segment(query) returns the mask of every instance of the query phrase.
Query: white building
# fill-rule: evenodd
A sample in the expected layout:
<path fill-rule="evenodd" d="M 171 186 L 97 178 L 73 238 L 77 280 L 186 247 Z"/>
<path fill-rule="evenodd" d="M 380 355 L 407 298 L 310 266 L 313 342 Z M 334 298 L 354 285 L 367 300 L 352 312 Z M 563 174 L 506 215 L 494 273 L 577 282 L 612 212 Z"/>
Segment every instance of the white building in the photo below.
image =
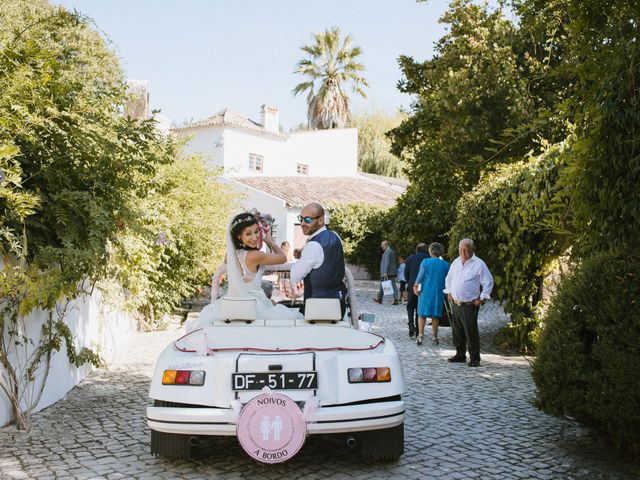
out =
<path fill-rule="evenodd" d="M 357 172 L 358 132 L 356 128 L 300 131 L 286 134 L 280 131 L 278 109 L 272 106 L 262 105 L 259 124 L 228 108 L 208 118 L 173 130 L 177 135 L 189 137 L 184 151 L 202 155 L 210 166 L 224 169 L 222 181 L 230 183 L 235 190 L 243 194 L 242 207 L 249 209 L 255 207 L 259 210 L 273 215 L 276 221 L 276 237 L 279 242 L 286 240 L 295 248 L 303 246 L 305 240 L 296 217 L 305 204 L 315 201 L 328 206 L 335 203 L 365 202 L 380 205 L 391 206 L 409 183 L 404 180 Z"/>

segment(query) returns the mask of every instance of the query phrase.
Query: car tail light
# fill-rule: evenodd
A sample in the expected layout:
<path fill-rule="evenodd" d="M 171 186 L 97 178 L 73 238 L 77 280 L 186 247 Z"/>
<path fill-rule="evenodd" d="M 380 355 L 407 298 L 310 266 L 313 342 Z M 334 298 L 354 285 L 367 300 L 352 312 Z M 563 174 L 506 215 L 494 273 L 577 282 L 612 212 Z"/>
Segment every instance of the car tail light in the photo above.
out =
<path fill-rule="evenodd" d="M 204 384 L 205 372 L 203 371 L 175 370 L 166 370 L 163 372 L 162 385 L 190 385 L 201 386 Z"/>
<path fill-rule="evenodd" d="M 390 382 L 391 380 L 390 368 L 384 367 L 380 368 L 377 368 L 376 371 L 377 375 L 376 376 L 376 381 L 381 382 Z"/>
<path fill-rule="evenodd" d="M 349 383 L 359 383 L 363 382 L 363 372 L 361 368 L 352 368 L 348 369 L 348 379 Z"/>
<path fill-rule="evenodd" d="M 182 384 L 180 385 L 188 384 L 190 375 L 190 371 L 180 370 L 176 372 L 175 383 L 176 384 Z"/>
<path fill-rule="evenodd" d="M 175 384 L 175 380 L 177 372 L 178 371 L 172 370 L 165 370 L 163 374 L 163 378 L 162 381 L 163 385 L 168 385 Z"/>
<path fill-rule="evenodd" d="M 366 383 L 373 382 L 376 380 L 377 374 L 376 369 L 374 368 L 364 368 L 363 371 L 363 381 Z"/>
<path fill-rule="evenodd" d="M 390 368 L 386 367 L 369 367 L 365 368 L 348 368 L 348 379 L 349 383 L 364 383 L 387 382 L 391 382 L 391 375 Z"/>
<path fill-rule="evenodd" d="M 192 371 L 189 380 L 189 384 L 192 385 L 196 385 L 200 386 L 204 384 L 205 375 L 205 371 Z"/>

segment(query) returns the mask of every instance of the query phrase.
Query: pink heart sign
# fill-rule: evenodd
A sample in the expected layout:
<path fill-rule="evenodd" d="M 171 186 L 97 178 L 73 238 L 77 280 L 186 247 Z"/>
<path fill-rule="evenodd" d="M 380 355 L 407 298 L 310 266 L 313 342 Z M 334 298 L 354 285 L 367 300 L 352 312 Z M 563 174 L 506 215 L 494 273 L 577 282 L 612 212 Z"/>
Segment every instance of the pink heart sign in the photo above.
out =
<path fill-rule="evenodd" d="M 301 409 L 290 397 L 277 393 L 265 393 L 251 399 L 243 408 L 239 416 L 237 424 L 237 437 L 243 449 L 253 458 L 264 463 L 280 463 L 290 459 L 299 451 L 306 439 L 306 423 Z"/>

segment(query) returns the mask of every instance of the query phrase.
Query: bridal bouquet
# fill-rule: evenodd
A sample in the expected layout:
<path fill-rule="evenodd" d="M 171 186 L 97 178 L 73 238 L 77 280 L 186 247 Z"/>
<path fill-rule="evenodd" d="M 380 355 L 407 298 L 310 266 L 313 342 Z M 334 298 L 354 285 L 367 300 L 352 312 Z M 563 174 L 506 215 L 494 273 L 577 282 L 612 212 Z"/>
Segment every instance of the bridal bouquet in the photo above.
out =
<path fill-rule="evenodd" d="M 263 214 L 259 212 L 256 208 L 252 208 L 251 212 L 258 220 L 259 231 L 259 235 L 258 248 L 262 248 L 263 239 L 264 235 L 271 232 L 275 221 L 274 217 L 270 214 L 267 213 Z"/>

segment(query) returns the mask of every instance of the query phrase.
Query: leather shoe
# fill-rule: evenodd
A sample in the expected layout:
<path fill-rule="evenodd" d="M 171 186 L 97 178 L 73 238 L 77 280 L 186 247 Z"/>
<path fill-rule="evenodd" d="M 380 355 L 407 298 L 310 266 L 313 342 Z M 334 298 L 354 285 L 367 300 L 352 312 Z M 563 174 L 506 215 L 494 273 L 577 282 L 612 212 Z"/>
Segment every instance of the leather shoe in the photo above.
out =
<path fill-rule="evenodd" d="M 373 301 L 379 304 L 382 304 L 382 300 L 380 300 L 376 298 L 374 298 Z"/>
<path fill-rule="evenodd" d="M 400 304 L 398 300 L 394 300 L 392 304 L 393 305 L 398 305 Z"/>
<path fill-rule="evenodd" d="M 410 329 L 409 332 L 409 337 L 412 338 L 414 337 L 415 333 L 416 332 L 412 329 Z"/>
<path fill-rule="evenodd" d="M 480 365 L 480 361 L 478 360 L 471 360 L 468 364 L 469 367 L 479 367 Z"/>
<path fill-rule="evenodd" d="M 466 357 L 455 355 L 454 356 L 447 359 L 448 362 L 455 363 L 465 363 L 466 361 Z"/>

